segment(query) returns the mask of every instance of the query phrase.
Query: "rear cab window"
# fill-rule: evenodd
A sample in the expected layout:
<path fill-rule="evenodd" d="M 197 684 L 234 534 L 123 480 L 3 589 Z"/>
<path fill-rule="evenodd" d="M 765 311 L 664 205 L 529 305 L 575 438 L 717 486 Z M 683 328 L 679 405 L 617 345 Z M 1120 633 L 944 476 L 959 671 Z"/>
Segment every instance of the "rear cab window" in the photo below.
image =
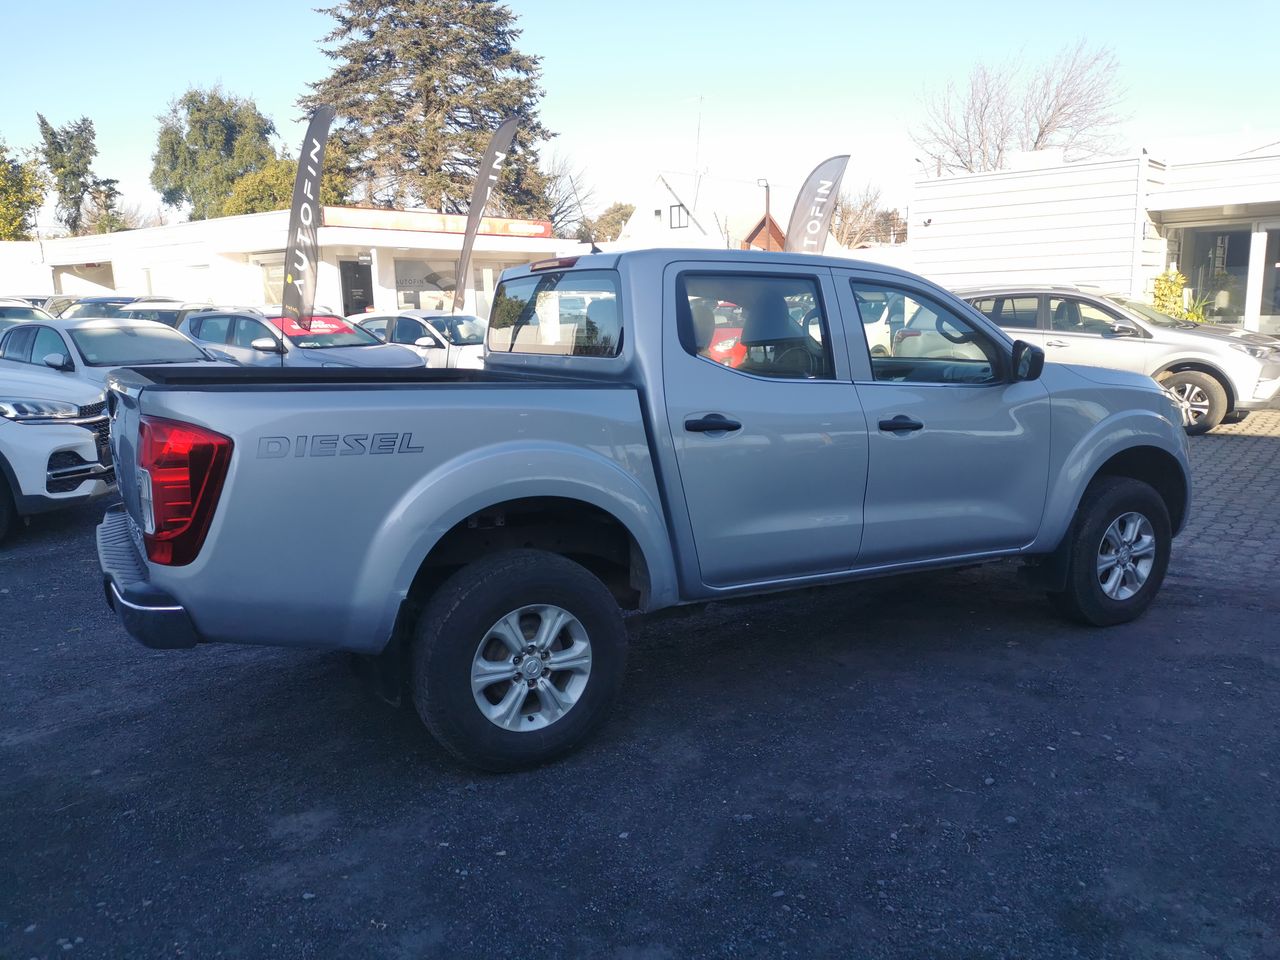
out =
<path fill-rule="evenodd" d="M 622 350 L 623 330 L 619 299 L 619 282 L 617 271 L 594 269 L 536 273 L 503 281 L 495 293 L 488 335 L 488 350 L 497 353 L 528 354 L 606 358 L 617 357 Z"/>

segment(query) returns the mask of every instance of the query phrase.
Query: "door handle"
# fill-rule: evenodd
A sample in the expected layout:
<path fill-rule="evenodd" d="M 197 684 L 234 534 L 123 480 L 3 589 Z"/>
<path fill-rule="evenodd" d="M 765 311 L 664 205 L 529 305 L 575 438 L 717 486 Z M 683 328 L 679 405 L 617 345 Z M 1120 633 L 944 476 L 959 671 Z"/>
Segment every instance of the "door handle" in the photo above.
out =
<path fill-rule="evenodd" d="M 735 420 L 729 419 L 720 414 L 713 413 L 703 417 L 687 419 L 683 424 L 687 432 L 712 432 L 735 431 L 741 429 L 742 424 Z"/>
<path fill-rule="evenodd" d="M 908 432 L 921 430 L 925 426 L 922 422 L 903 415 L 897 415 L 893 418 L 879 421 L 879 430 L 889 432 Z"/>
<path fill-rule="evenodd" d="M 1070 345 L 1065 341 L 1058 340 L 1046 340 L 1046 346 L 1055 347 L 1066 347 Z"/>

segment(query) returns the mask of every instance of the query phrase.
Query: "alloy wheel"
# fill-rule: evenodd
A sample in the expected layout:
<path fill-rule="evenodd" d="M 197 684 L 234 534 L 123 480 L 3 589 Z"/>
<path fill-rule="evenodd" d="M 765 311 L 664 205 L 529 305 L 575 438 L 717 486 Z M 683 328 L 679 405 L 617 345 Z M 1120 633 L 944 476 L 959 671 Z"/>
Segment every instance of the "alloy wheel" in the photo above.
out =
<path fill-rule="evenodd" d="M 1120 601 L 1128 600 L 1139 592 L 1151 574 L 1156 554 L 1156 540 L 1153 526 L 1147 517 L 1137 512 L 1128 512 L 1113 520 L 1103 535 L 1097 554 L 1097 573 L 1099 584 L 1108 598 Z"/>
<path fill-rule="evenodd" d="M 471 670 L 471 686 L 476 705 L 490 722 L 513 733 L 540 730 L 560 720 L 582 697 L 590 675 L 592 656 L 590 639 L 580 620 L 559 606 L 541 604 L 521 607 L 500 618 L 483 636 L 474 655 Z"/>

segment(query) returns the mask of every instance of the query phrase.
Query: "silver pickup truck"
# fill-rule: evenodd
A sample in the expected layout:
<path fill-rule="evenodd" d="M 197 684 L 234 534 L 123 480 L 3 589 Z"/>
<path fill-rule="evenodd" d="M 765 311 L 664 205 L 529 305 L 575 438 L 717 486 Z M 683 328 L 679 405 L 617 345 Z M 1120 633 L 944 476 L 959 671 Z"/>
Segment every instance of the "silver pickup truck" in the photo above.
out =
<path fill-rule="evenodd" d="M 484 370 L 180 369 L 119 371 L 109 387 L 109 410 L 123 505 L 108 512 L 97 534 L 108 599 L 132 635 L 153 648 L 228 641 L 369 653 L 390 677 L 399 667 L 423 721 L 445 747 L 469 763 L 498 771 L 536 764 L 571 749 L 601 722 L 620 686 L 627 647 L 622 613 L 1003 558 L 1024 560 L 1029 582 L 1071 617 L 1099 626 L 1127 622 L 1143 613 L 1159 589 L 1189 502 L 1187 442 L 1177 409 L 1150 378 L 1131 373 L 1045 363 L 1040 349 L 1016 341 L 963 301 L 914 275 L 880 266 L 812 256 L 731 251 L 652 250 L 549 260 L 504 273 L 491 310 Z M 907 298 L 931 345 L 907 357 L 870 349 L 862 311 L 890 296 Z"/>

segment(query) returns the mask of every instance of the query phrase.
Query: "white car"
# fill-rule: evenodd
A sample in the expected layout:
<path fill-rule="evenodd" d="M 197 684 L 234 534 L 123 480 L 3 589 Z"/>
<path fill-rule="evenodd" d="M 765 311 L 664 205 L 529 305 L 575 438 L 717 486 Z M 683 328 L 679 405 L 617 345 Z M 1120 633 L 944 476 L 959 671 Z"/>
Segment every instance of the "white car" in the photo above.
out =
<path fill-rule="evenodd" d="M 395 314 L 375 313 L 354 315 L 346 319 L 387 343 L 387 328 L 394 323 L 389 342 L 409 347 L 419 354 L 430 368 L 482 369 L 484 361 L 484 343 L 487 330 L 486 321 L 474 315 L 452 314 L 447 311 L 408 309 Z"/>
<path fill-rule="evenodd" d="M 182 333 L 154 321 L 107 318 L 89 318 L 76 320 L 31 321 L 15 324 L 0 334 L 0 384 L 13 370 L 31 367 L 56 371 L 67 378 L 88 381 L 101 390 L 109 373 L 118 367 L 154 364 L 230 364 L 227 360 L 215 358 Z"/>
<path fill-rule="evenodd" d="M 108 439 L 108 421 L 102 387 L 40 367 L 21 368 L 7 364 L 0 373 L 0 541 L 19 518 L 81 504 L 115 492 L 115 476 Z"/>

